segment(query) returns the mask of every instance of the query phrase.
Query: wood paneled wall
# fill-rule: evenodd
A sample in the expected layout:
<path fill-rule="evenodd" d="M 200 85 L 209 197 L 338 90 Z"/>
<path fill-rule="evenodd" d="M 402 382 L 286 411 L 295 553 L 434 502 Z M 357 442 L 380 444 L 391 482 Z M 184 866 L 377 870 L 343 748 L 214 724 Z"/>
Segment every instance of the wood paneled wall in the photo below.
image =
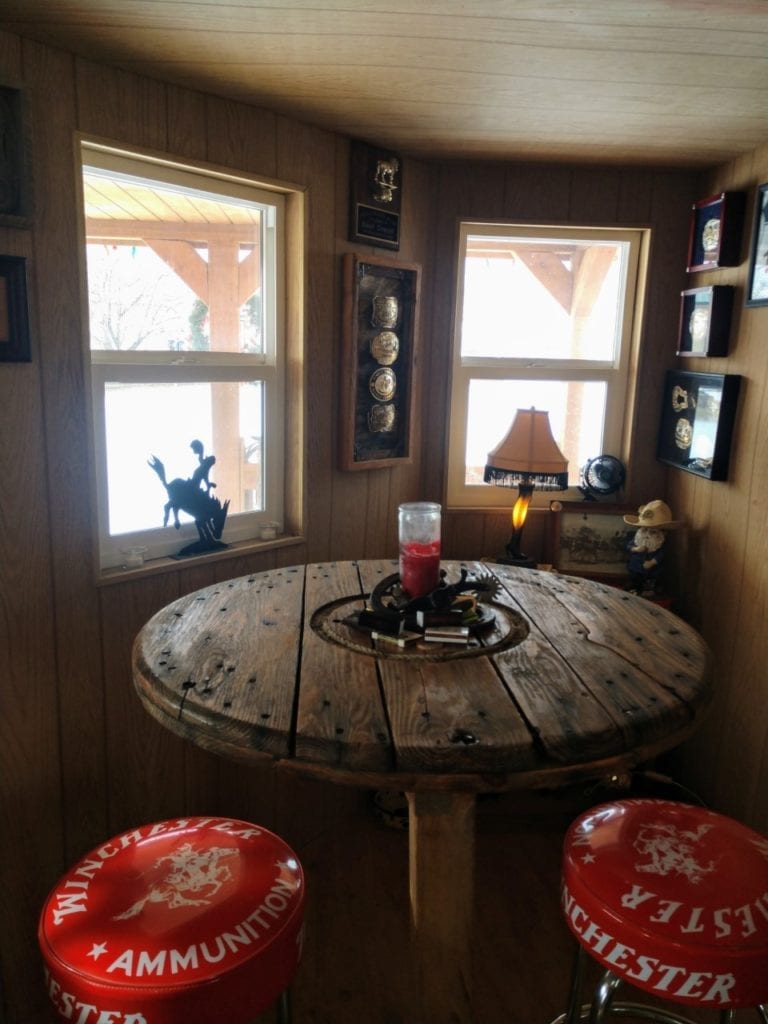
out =
<path fill-rule="evenodd" d="M 421 463 L 368 473 L 340 473 L 336 468 L 341 254 L 346 250 L 349 141 L 266 111 L 137 77 L 10 34 L 0 34 L 2 82 L 23 87 L 29 100 L 35 211 L 29 228 L 0 228 L 0 252 L 27 256 L 33 355 L 30 364 L 0 364 L 1 465 L 5 476 L 0 505 L 2 676 L 0 732 L 0 842 L 2 849 L 0 956 L 0 1020 L 21 1024 L 46 1011 L 35 940 L 36 917 L 47 892 L 65 866 L 112 833 L 139 822 L 186 813 L 222 813 L 257 819 L 299 845 L 334 821 L 359 794 L 245 771 L 178 742 L 144 714 L 132 692 L 129 651 L 137 629 L 153 612 L 176 596 L 220 579 L 279 565 L 361 555 L 377 557 L 395 553 L 395 509 L 400 501 L 418 496 Z M 301 185 L 307 194 L 306 408 L 308 445 L 305 486 L 308 497 L 304 541 L 299 545 L 102 586 L 96 584 L 89 499 L 88 425 L 76 203 L 76 132 Z M 401 259 L 428 264 L 430 168 L 407 160 Z"/>
<path fill-rule="evenodd" d="M 109 834 L 143 821 L 184 813 L 224 813 L 257 819 L 299 846 L 339 822 L 360 796 L 354 791 L 247 771 L 183 744 L 149 719 L 134 698 L 130 676 L 130 646 L 137 629 L 154 611 L 183 592 L 241 573 L 299 562 L 395 554 L 395 508 L 401 500 L 442 496 L 455 270 L 455 227 L 459 217 L 649 225 L 653 230 L 652 261 L 633 427 L 635 441 L 628 500 L 639 503 L 666 491 L 691 522 L 681 583 L 689 609 L 717 651 L 721 707 L 729 722 L 722 739 L 714 724 L 697 748 L 693 775 L 722 805 L 766 827 L 768 797 L 759 781 L 765 752 L 765 714 L 752 712 L 764 686 L 764 571 L 760 560 L 768 483 L 757 443 L 765 417 L 765 310 L 741 314 L 734 356 L 727 364 L 750 377 L 735 441 L 737 460 L 733 486 L 684 481 L 654 461 L 658 393 L 665 367 L 673 364 L 680 288 L 684 287 L 689 204 L 700 193 L 697 177 L 682 171 L 463 163 L 426 164 L 406 159 L 401 259 L 422 263 L 421 390 L 412 465 L 344 474 L 336 468 L 342 253 L 347 252 L 348 140 L 266 111 L 127 74 L 9 34 L 0 34 L 0 64 L 5 82 L 22 84 L 30 101 L 34 178 L 34 216 L 30 228 L 0 228 L 0 251 L 28 257 L 33 356 L 30 364 L 0 364 L 0 424 L 2 431 L 0 513 L 2 669 L 0 731 L 0 914 L 1 996 L 6 1024 L 28 1024 L 45 1011 L 34 935 L 37 913 L 46 893 L 64 867 Z M 81 289 L 78 275 L 74 145 L 77 131 L 306 186 L 308 199 L 306 346 L 307 411 L 306 528 L 302 545 L 98 586 L 93 567 Z M 447 513 L 443 524 L 447 557 L 494 556 L 509 536 L 506 514 Z M 721 185 L 768 177 L 768 153 L 723 171 Z M 530 527 L 534 539 L 544 531 L 541 519 Z"/>
<path fill-rule="evenodd" d="M 668 491 L 675 515 L 686 519 L 687 528 L 680 534 L 677 587 L 684 616 L 707 638 L 714 652 L 716 695 L 713 710 L 703 728 L 684 750 L 684 767 L 692 784 L 718 808 L 724 808 L 768 835 L 768 570 L 766 560 L 768 537 L 768 459 L 765 452 L 768 433 L 768 307 L 744 307 L 757 186 L 768 181 L 768 145 L 709 175 L 698 199 L 729 189 L 747 191 L 747 211 L 740 266 L 691 276 L 689 287 L 705 284 L 729 284 L 737 287 L 728 357 L 685 360 L 693 371 L 740 374 L 742 379 L 728 481 L 714 483 L 671 469 L 668 475 Z"/>

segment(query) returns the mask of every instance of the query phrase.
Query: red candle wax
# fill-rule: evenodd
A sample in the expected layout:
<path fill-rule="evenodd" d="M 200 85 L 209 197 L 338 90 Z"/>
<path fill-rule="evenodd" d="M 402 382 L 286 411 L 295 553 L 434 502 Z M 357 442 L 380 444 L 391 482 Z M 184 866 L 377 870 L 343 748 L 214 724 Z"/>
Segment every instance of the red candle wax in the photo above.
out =
<path fill-rule="evenodd" d="M 408 596 L 412 598 L 420 597 L 429 593 L 437 587 L 439 582 L 440 558 L 440 540 L 429 543 L 408 542 L 401 545 L 399 564 L 401 586 Z"/>

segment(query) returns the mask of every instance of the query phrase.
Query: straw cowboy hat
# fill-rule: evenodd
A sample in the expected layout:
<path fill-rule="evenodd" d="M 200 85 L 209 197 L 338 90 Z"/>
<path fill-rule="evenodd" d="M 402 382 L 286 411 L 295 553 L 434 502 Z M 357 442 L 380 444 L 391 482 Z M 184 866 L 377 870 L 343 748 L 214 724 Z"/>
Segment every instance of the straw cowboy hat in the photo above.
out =
<path fill-rule="evenodd" d="M 637 515 L 628 514 L 623 517 L 625 523 L 634 526 L 644 527 L 650 529 L 671 529 L 682 525 L 682 521 L 673 521 L 671 511 L 668 505 L 662 500 L 655 500 L 640 506 Z"/>

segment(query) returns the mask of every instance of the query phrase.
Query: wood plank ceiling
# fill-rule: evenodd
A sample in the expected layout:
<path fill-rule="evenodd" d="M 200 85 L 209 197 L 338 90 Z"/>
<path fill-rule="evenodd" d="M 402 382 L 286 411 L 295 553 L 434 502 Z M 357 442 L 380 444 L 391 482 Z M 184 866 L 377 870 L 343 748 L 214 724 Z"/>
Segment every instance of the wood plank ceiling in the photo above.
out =
<path fill-rule="evenodd" d="M 421 158 L 448 159 L 459 157 L 707 166 L 719 164 L 768 141 L 768 1 L 759 0 L 419 0 L 267 0 L 1 0 L 0 27 L 142 74 L 266 107 L 316 125 Z"/>

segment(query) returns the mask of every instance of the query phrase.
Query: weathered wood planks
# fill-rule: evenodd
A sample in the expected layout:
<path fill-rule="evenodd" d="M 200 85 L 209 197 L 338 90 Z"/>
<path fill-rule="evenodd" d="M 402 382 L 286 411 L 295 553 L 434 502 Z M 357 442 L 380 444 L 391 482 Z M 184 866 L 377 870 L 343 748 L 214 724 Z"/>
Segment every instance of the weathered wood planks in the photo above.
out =
<path fill-rule="evenodd" d="M 174 731 L 206 749 L 241 760 L 259 760 L 264 754 L 307 774 L 334 772 L 365 785 L 376 779 L 413 790 L 442 778 L 444 789 L 513 788 L 528 776 L 533 787 L 567 778 L 568 768 L 599 774 L 612 759 L 629 764 L 690 734 L 710 696 L 707 647 L 695 632 L 670 613 L 646 601 L 600 584 L 528 570 L 468 563 L 469 573 L 493 572 L 503 589 L 487 606 L 495 611 L 495 622 L 474 648 L 458 650 L 423 644 L 389 655 L 375 648 L 367 634 L 349 629 L 328 634 L 317 623 L 361 607 L 377 582 L 391 573 L 396 563 L 387 560 L 320 564 L 267 571 L 212 585 L 171 603 L 146 623 L 134 647 L 135 684 L 148 711 Z M 460 563 L 445 563 L 450 581 L 458 578 Z M 513 632 L 509 624 L 520 620 L 526 628 Z"/>

